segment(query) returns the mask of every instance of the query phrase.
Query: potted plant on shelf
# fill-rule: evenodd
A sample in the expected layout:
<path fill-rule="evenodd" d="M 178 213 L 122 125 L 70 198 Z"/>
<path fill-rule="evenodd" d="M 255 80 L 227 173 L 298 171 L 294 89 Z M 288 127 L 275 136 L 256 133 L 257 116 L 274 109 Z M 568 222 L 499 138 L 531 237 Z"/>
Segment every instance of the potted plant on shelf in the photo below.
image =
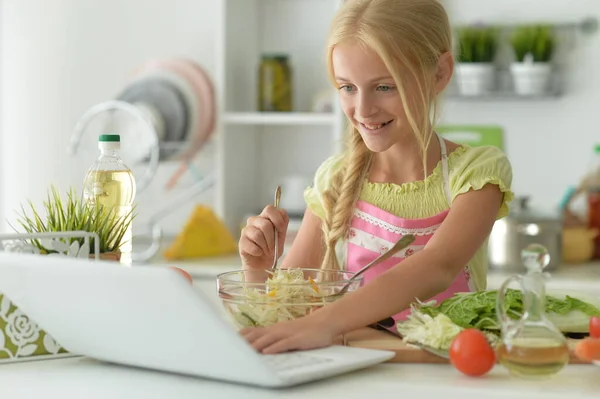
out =
<path fill-rule="evenodd" d="M 556 38 L 551 26 L 545 25 L 528 25 L 517 27 L 512 34 L 511 43 L 516 60 L 511 64 L 510 69 L 514 84 L 515 92 L 520 95 L 540 95 L 547 92 L 552 72 L 551 60 L 556 46 Z"/>
<path fill-rule="evenodd" d="M 47 200 L 43 202 L 45 213 L 44 217 L 29 200 L 29 205 L 32 214 L 26 214 L 25 208 L 21 206 L 22 213 L 18 214 L 17 222 L 26 234 L 45 233 L 59 233 L 81 231 L 97 234 L 99 238 L 99 258 L 105 260 L 120 260 L 120 247 L 125 243 L 123 239 L 136 215 L 133 212 L 135 207 L 125 215 L 117 216 L 115 209 L 105 209 L 99 204 L 90 205 L 72 189 L 67 193 L 66 203 L 55 187 L 51 187 L 47 196 Z M 84 237 L 73 237 L 62 242 L 56 239 L 52 240 L 26 239 L 28 244 L 41 254 L 55 254 L 69 249 L 84 250 Z M 86 256 L 93 257 L 90 253 L 95 247 L 95 240 L 92 236 L 89 240 Z"/>
<path fill-rule="evenodd" d="M 498 47 L 498 33 L 496 28 L 488 26 L 467 26 L 457 28 L 458 45 L 459 47 L 457 67 L 458 89 L 462 95 L 476 96 L 485 94 L 493 90 L 495 86 L 496 76 L 496 70 L 494 61 Z"/>

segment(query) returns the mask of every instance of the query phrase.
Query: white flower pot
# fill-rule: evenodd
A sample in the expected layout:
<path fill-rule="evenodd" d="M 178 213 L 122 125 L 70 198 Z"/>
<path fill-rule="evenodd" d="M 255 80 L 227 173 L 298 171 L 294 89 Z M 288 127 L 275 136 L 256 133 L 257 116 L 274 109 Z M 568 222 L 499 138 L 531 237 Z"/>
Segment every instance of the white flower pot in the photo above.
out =
<path fill-rule="evenodd" d="M 463 95 L 475 96 L 485 94 L 493 90 L 495 86 L 496 71 L 494 63 L 459 63 L 457 66 L 457 84 L 459 92 Z"/>
<path fill-rule="evenodd" d="M 515 92 L 519 95 L 540 95 L 544 94 L 548 91 L 552 70 L 550 63 L 512 63 L 510 69 L 513 80 Z"/>

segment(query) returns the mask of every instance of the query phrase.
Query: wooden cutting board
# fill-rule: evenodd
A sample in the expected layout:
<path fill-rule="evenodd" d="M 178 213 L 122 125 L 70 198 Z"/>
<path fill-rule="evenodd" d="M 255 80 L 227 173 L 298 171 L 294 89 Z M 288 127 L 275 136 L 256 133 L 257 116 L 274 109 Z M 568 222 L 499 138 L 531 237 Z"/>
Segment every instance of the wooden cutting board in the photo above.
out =
<path fill-rule="evenodd" d="M 364 328 L 345 335 L 345 341 L 347 346 L 394 351 L 396 355 L 387 362 L 395 363 L 413 363 L 436 364 L 448 364 L 449 360 L 438 356 L 403 342 L 402 339 L 388 332 L 380 331 L 370 328 Z M 573 351 L 576 340 L 569 340 L 570 352 L 570 364 L 592 364 L 578 358 Z"/>

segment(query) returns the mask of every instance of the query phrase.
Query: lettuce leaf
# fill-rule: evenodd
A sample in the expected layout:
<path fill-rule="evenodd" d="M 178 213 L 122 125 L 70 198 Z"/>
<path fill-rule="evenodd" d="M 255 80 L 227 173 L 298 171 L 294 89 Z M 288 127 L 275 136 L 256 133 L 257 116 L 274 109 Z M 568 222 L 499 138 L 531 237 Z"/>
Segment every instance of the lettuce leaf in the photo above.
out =
<path fill-rule="evenodd" d="M 482 330 L 499 330 L 500 328 L 496 312 L 497 289 L 477 292 L 459 293 L 441 302 L 438 306 L 430 303 L 422 303 L 415 308 L 419 311 L 432 317 L 442 314 L 448 317 L 454 323 L 463 328 L 476 328 Z M 600 316 L 600 300 L 590 296 L 586 298 L 584 294 L 576 293 L 559 295 L 546 294 L 545 309 L 548 317 L 562 332 L 587 332 L 587 325 L 590 316 Z M 523 295 L 521 291 L 516 289 L 508 289 L 505 298 L 505 309 L 510 318 L 517 319 L 523 315 Z M 595 303 L 590 303 L 593 299 Z"/>

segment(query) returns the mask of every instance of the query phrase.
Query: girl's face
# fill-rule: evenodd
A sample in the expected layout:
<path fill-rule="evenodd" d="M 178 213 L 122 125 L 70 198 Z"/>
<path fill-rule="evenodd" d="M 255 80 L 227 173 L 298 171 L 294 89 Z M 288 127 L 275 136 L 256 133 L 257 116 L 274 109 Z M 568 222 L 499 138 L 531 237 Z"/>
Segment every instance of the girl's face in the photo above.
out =
<path fill-rule="evenodd" d="M 367 147 L 373 152 L 382 152 L 388 149 L 400 141 L 402 137 L 411 132 L 410 126 L 407 120 L 405 109 L 397 87 L 390 73 L 379 56 L 371 50 L 355 43 L 351 42 L 338 45 L 334 48 L 332 56 L 333 68 L 343 111 L 360 133 Z M 416 85 L 409 80 L 403 83 L 407 99 L 414 98 Z"/>

